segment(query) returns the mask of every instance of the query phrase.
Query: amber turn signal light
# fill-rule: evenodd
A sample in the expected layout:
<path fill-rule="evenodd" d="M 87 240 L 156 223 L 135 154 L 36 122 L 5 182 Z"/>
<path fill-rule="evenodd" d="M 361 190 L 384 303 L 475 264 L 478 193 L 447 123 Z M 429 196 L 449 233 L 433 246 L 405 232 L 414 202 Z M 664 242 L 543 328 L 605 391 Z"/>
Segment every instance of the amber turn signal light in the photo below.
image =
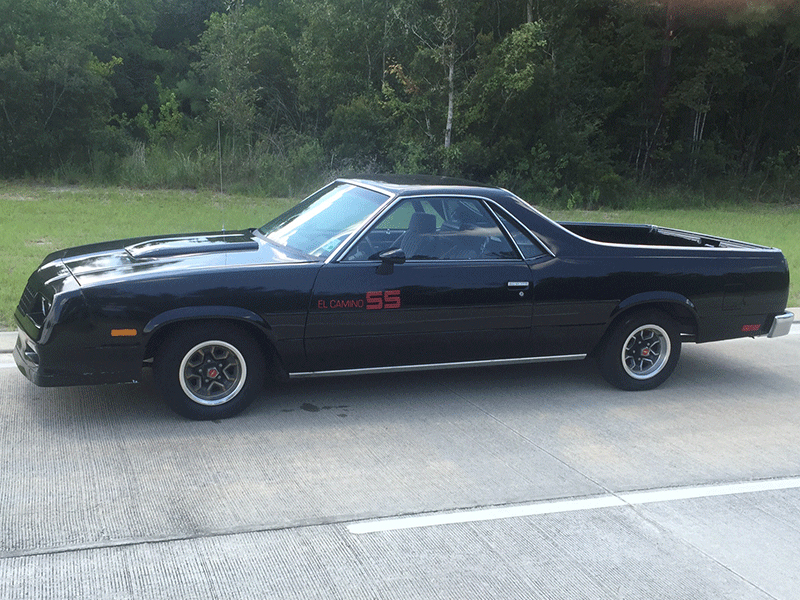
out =
<path fill-rule="evenodd" d="M 137 329 L 111 329 L 111 337 L 133 337 L 137 335 Z"/>

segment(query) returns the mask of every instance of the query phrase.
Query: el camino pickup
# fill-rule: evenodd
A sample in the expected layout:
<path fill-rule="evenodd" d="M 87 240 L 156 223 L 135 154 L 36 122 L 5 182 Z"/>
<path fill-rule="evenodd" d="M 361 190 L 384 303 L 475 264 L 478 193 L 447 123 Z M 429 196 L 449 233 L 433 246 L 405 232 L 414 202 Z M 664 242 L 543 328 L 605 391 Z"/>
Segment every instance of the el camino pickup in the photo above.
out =
<path fill-rule="evenodd" d="M 779 249 L 655 226 L 555 223 L 508 191 L 450 179 L 409 177 L 337 180 L 259 229 L 133 239 L 68 249 L 50 254 L 28 281 L 15 315 L 20 330 L 14 356 L 21 372 L 38 386 L 55 386 L 131 382 L 140 379 L 143 367 L 151 368 L 166 401 L 178 413 L 194 419 L 219 419 L 241 412 L 259 393 L 267 376 L 295 377 L 573 360 L 594 356 L 606 380 L 624 390 L 649 390 L 663 383 L 675 368 L 683 342 L 702 342 L 752 336 L 780 336 L 788 333 L 794 316 L 786 310 L 790 271 Z"/>

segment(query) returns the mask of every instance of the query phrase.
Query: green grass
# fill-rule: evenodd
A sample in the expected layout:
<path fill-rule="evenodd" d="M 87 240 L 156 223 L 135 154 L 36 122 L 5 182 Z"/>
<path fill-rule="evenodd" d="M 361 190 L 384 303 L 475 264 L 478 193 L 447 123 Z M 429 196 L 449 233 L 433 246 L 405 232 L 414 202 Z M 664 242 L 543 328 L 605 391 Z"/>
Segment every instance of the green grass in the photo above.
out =
<path fill-rule="evenodd" d="M 172 191 L 146 191 L 109 188 L 56 188 L 0 183 L 0 329 L 13 329 L 13 312 L 29 275 L 49 252 L 62 248 L 99 241 L 144 235 L 199 231 L 230 230 L 259 226 L 292 205 L 294 200 L 225 195 L 209 192 Z M 800 210 L 796 207 L 778 207 L 770 205 L 741 208 L 682 210 L 587 211 L 545 211 L 549 216 L 562 220 L 651 223 L 748 241 L 781 248 L 787 257 L 794 279 L 790 293 L 790 306 L 800 306 Z"/>

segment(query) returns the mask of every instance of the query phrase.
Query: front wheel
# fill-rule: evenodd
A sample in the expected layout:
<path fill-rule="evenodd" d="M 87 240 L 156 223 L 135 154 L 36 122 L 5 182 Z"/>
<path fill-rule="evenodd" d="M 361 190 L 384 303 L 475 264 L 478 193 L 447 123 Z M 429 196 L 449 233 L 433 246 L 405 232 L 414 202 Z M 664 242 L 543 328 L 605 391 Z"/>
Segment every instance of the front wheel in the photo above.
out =
<path fill-rule="evenodd" d="M 247 407 L 264 385 L 265 359 L 259 346 L 247 332 L 233 325 L 223 324 L 195 325 L 178 330 L 164 345 L 154 360 L 154 375 L 165 401 L 177 413 L 188 418 L 202 420 L 227 418 L 239 413 Z"/>
<path fill-rule="evenodd" d="M 660 311 L 653 310 L 635 313 L 623 318 L 612 327 L 601 346 L 598 361 L 601 373 L 608 382 L 621 389 L 633 391 L 654 389 L 663 383 L 672 373 L 679 359 L 681 346 L 679 326 L 669 317 Z"/>

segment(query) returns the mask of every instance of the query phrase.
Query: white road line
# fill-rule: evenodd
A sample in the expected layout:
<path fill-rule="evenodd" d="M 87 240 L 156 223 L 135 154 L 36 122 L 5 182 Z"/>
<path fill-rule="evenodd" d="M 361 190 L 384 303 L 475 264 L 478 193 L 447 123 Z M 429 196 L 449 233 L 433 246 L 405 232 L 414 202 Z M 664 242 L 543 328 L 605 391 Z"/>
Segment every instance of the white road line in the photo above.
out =
<path fill-rule="evenodd" d="M 625 501 L 613 496 L 602 496 L 583 499 L 536 503 L 499 508 L 480 509 L 457 512 L 404 517 L 354 523 L 347 526 L 350 533 L 359 534 L 402 529 L 416 528 L 459 523 L 484 521 L 520 517 L 612 507 L 625 505 Z"/>
<path fill-rule="evenodd" d="M 734 495 L 800 488 L 800 477 L 791 478 L 691 487 L 662 489 L 598 496 L 580 499 L 549 501 L 498 508 L 481 509 L 364 521 L 347 525 L 351 534 L 363 534 L 471 522 L 476 522 L 521 517 L 626 506 L 728 495 Z"/>
<path fill-rule="evenodd" d="M 790 478 L 702 486 L 666 489 L 626 493 L 619 494 L 620 498 L 629 505 L 636 505 L 657 502 L 661 502 L 729 495 L 735 495 L 769 491 L 793 489 L 800 488 L 800 477 Z"/>

